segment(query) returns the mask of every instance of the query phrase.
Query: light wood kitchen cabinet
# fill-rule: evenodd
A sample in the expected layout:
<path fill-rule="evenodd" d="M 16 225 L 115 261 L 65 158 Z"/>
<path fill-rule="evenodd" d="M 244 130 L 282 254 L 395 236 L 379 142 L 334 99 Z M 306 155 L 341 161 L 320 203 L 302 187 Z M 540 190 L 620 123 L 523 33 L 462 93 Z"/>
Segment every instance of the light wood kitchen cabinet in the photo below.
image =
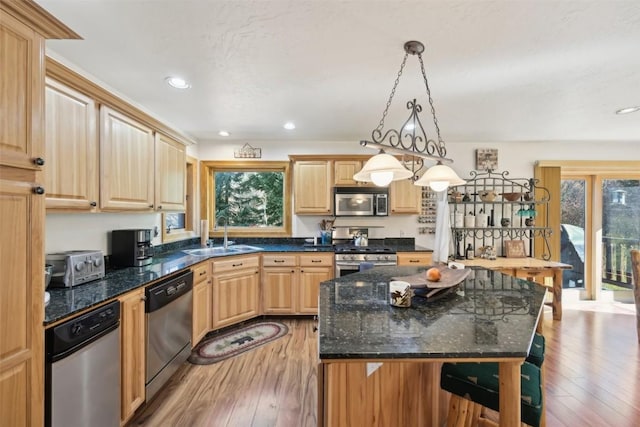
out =
<path fill-rule="evenodd" d="M 432 252 L 397 252 L 397 266 L 428 266 L 433 265 L 432 256 Z"/>
<path fill-rule="evenodd" d="M 145 345 L 146 341 L 145 330 L 145 289 L 141 288 L 126 294 L 119 298 L 121 305 L 121 420 L 123 425 L 133 415 L 135 411 L 145 400 L 145 378 L 146 360 Z"/>
<path fill-rule="evenodd" d="M 296 255 L 288 254 L 269 254 L 263 256 L 262 284 L 263 306 L 263 314 L 295 314 L 299 271 Z"/>
<path fill-rule="evenodd" d="M 45 39 L 79 37 L 35 3 L 2 0 L 0 4 L 0 268 L 2 275 L 0 290 L 0 424 L 10 426 L 41 426 L 45 424 L 44 415 L 44 267 L 45 186 L 43 188 L 45 163 L 44 140 L 44 53 Z"/>
<path fill-rule="evenodd" d="M 42 128 L 44 119 L 42 58 L 44 54 L 44 39 L 34 30 L 4 11 L 3 7 L 0 24 L 0 43 L 2 54 L 0 80 L 2 89 L 0 93 L 0 104 L 2 113 L 0 117 L 0 161 L 5 165 L 28 169 L 42 170 L 45 154 Z"/>
<path fill-rule="evenodd" d="M 296 214 L 312 214 L 327 215 L 332 213 L 332 162 L 324 160 L 303 160 L 294 162 L 294 208 Z"/>
<path fill-rule="evenodd" d="M 406 179 L 398 181 L 393 181 L 389 186 L 389 210 L 391 214 L 420 214 L 420 203 L 422 195 L 422 187 L 413 184 L 413 181 Z"/>
<path fill-rule="evenodd" d="M 100 111 L 100 158 L 101 182 L 100 207 L 104 210 L 127 210 L 148 211 L 154 209 L 154 135 L 152 129 L 106 106 L 101 106 Z"/>
<path fill-rule="evenodd" d="M 241 256 L 227 257 L 212 262 L 213 284 L 213 330 L 255 317 L 259 314 L 259 307 L 260 259 L 258 254 L 250 256 Z"/>
<path fill-rule="evenodd" d="M 47 77 L 45 91 L 46 115 L 46 152 L 45 183 L 47 191 L 46 202 L 47 209 L 95 210 L 98 204 L 99 186 L 99 176 L 98 142 L 96 131 L 96 120 L 97 112 L 95 102 L 90 98 L 52 79 Z"/>
<path fill-rule="evenodd" d="M 363 162 L 359 160 L 335 160 L 334 163 L 334 185 L 339 186 L 355 186 L 364 184 L 353 179 L 353 175 L 358 172 L 359 172 L 363 165 Z"/>
<path fill-rule="evenodd" d="M 393 181 L 389 186 L 389 196 L 390 214 L 420 214 L 421 194 L 421 187 L 414 185 L 413 181 L 406 179 L 407 180 Z"/>
<path fill-rule="evenodd" d="M 334 254 L 304 254 L 300 255 L 300 275 L 298 305 L 298 313 L 305 314 L 318 314 L 319 284 L 324 281 L 331 280 L 334 276 L 334 271 L 333 264 Z"/>
<path fill-rule="evenodd" d="M 210 273 L 211 265 L 211 261 L 206 261 L 193 267 L 194 281 L 193 287 L 192 328 L 192 347 L 195 347 L 198 343 L 212 328 L 212 281 Z"/>
<path fill-rule="evenodd" d="M 186 147 L 182 144 L 160 133 L 156 133 L 155 154 L 155 205 L 157 210 L 166 211 L 184 211 L 186 202 Z"/>

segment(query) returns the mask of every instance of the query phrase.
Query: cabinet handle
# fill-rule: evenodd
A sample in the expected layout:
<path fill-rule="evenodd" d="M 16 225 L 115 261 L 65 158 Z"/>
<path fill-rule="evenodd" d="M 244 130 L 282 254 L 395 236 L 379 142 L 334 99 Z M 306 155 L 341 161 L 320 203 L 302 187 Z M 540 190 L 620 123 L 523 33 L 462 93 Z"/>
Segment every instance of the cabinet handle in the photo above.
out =
<path fill-rule="evenodd" d="M 295 271 L 296 270 L 291 270 L 291 273 L 294 273 Z"/>
<path fill-rule="evenodd" d="M 36 194 L 41 195 L 45 193 L 45 189 L 43 187 L 39 186 L 33 189 L 33 192 Z"/>
<path fill-rule="evenodd" d="M 418 260 L 412 259 L 408 261 L 411 263 L 417 263 L 420 261 Z"/>
<path fill-rule="evenodd" d="M 283 263 L 286 261 L 284 260 L 274 260 L 274 263 Z"/>
<path fill-rule="evenodd" d="M 140 301 L 146 301 L 147 299 L 146 295 L 142 295 L 140 299 L 142 300 Z"/>
<path fill-rule="evenodd" d="M 321 260 L 311 260 L 312 263 L 320 263 L 323 261 Z"/>
<path fill-rule="evenodd" d="M 90 201 L 90 206 L 95 207 L 97 206 L 97 202 L 93 201 L 91 203 Z"/>
<path fill-rule="evenodd" d="M 237 264 L 232 264 L 232 267 L 236 267 L 244 265 L 242 264 L 244 263 L 239 263 Z"/>
<path fill-rule="evenodd" d="M 200 273 L 199 276 L 202 276 L 206 274 L 208 272 L 204 271 Z"/>
<path fill-rule="evenodd" d="M 38 157 L 34 159 L 34 163 L 39 166 L 43 166 L 45 164 L 45 160 L 43 158 L 39 157 Z"/>

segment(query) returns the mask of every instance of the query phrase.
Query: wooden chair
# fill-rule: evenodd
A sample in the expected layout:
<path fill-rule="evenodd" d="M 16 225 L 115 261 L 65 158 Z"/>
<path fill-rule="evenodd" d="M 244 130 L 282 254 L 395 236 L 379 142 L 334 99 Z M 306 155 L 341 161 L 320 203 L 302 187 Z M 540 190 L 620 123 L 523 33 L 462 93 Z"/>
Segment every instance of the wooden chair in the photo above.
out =
<path fill-rule="evenodd" d="M 491 419 L 490 409 L 497 412 L 499 403 L 497 363 L 446 363 L 442 365 L 441 380 L 441 388 L 451 393 L 447 418 L 447 427 L 484 427 L 488 426 L 497 427 L 497 419 Z M 536 334 L 529 356 L 521 368 L 522 376 L 522 405 L 522 422 L 535 427 L 546 427 L 546 420 L 544 402 L 544 373 L 543 368 L 545 341 L 542 335 Z"/>
<path fill-rule="evenodd" d="M 634 293 L 636 310 L 637 324 L 637 329 L 638 341 L 640 344 L 640 250 L 635 249 L 631 251 L 632 269 L 634 285 Z"/>

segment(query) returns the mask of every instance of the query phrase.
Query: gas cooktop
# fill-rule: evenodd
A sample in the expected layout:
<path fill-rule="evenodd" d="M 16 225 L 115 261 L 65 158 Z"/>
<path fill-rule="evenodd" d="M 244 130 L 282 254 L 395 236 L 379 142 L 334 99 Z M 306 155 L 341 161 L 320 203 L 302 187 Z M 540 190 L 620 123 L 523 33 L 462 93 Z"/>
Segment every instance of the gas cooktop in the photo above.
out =
<path fill-rule="evenodd" d="M 391 254 L 395 253 L 395 250 L 389 247 L 383 246 L 358 246 L 346 244 L 342 245 L 335 245 L 335 253 L 378 253 Z"/>

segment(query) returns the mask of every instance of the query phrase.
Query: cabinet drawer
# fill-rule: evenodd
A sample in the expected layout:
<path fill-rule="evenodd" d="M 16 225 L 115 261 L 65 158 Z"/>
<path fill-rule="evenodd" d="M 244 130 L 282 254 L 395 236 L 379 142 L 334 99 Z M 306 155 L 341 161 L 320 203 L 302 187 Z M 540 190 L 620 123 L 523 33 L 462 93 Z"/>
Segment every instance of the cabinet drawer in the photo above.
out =
<path fill-rule="evenodd" d="M 229 257 L 219 261 L 215 261 L 212 263 L 213 267 L 213 272 L 216 273 L 225 272 L 244 269 L 251 268 L 259 268 L 259 256 L 240 256 L 238 257 Z"/>
<path fill-rule="evenodd" d="M 416 265 L 424 266 L 427 265 L 432 265 L 432 253 L 421 253 L 418 252 L 414 253 L 397 253 L 397 263 L 399 266 Z"/>
<path fill-rule="evenodd" d="M 197 284 L 208 279 L 209 273 L 209 267 L 210 263 L 208 261 L 197 265 L 192 268 L 193 274 L 193 278 L 194 284 Z"/>
<path fill-rule="evenodd" d="M 300 267 L 309 266 L 332 266 L 333 264 L 334 254 L 305 254 L 300 256 Z"/>
<path fill-rule="evenodd" d="M 297 263 L 296 262 L 296 255 L 284 254 L 271 254 L 267 255 L 263 255 L 263 267 L 277 267 L 288 266 L 295 267 Z"/>

